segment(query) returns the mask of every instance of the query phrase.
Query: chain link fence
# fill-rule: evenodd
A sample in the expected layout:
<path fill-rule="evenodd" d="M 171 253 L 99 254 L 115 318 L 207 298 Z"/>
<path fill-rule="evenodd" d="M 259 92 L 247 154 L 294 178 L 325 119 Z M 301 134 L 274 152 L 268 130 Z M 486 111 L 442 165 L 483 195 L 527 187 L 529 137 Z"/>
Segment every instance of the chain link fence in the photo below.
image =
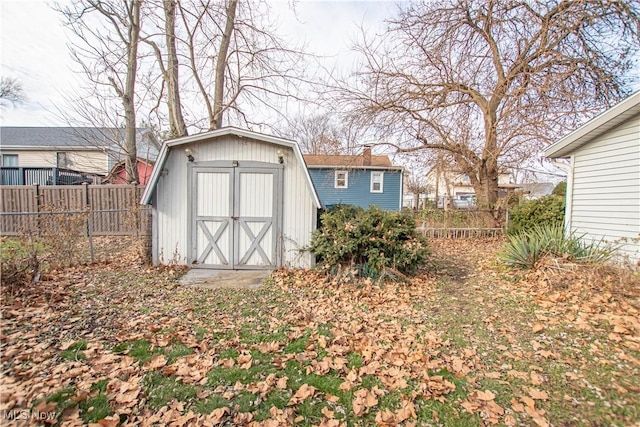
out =
<path fill-rule="evenodd" d="M 38 212 L 0 212 L 0 232 L 3 236 L 16 236 L 12 239 L 21 241 L 35 250 L 42 246 L 42 252 L 48 252 L 49 258 L 56 258 L 59 264 L 73 264 L 91 262 L 103 262 L 111 260 L 121 250 L 130 247 L 132 256 L 138 256 L 145 260 L 150 260 L 151 242 L 151 207 L 136 205 L 127 209 L 81 210 L 59 211 L 46 208 Z"/>

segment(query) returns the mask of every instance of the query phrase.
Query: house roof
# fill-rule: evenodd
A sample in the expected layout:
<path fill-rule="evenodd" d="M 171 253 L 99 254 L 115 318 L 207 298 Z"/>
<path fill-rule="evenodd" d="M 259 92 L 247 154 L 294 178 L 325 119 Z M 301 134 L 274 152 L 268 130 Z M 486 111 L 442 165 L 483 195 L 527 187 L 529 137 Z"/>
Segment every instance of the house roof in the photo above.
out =
<path fill-rule="evenodd" d="M 125 138 L 124 128 L 92 127 L 0 127 L 0 146 L 6 150 L 88 150 L 107 150 L 122 152 L 122 142 Z M 159 144 L 152 132 L 145 128 L 138 128 L 136 137 L 139 157 L 154 159 L 158 154 L 158 150 L 155 145 Z"/>
<path fill-rule="evenodd" d="M 525 192 L 534 196 L 539 196 L 550 195 L 555 187 L 554 183 L 528 183 L 524 184 L 519 184 L 519 188 L 520 188 Z"/>
<path fill-rule="evenodd" d="M 114 177 L 119 170 L 124 168 L 127 160 L 121 160 L 113 165 L 107 176 L 103 178 L 103 182 L 107 182 Z M 141 163 L 145 164 L 149 166 L 154 166 L 155 161 L 145 159 L 141 157 L 137 157 L 137 163 Z"/>
<path fill-rule="evenodd" d="M 577 129 L 552 144 L 544 150 L 545 156 L 552 158 L 558 158 L 567 156 L 577 149 L 593 139 L 610 130 L 634 115 L 640 113 L 640 91 L 638 91 L 608 110 L 595 117 Z"/>
<path fill-rule="evenodd" d="M 170 140 L 165 141 L 162 146 L 148 183 L 143 193 L 140 204 L 149 204 L 156 185 L 168 157 L 169 152 L 171 148 L 182 145 L 206 140 L 219 138 L 224 136 L 233 135 L 243 138 L 266 142 L 276 145 L 292 149 L 300 166 L 303 170 L 308 189 L 311 193 L 312 199 L 316 207 L 321 208 L 321 204 L 304 161 L 300 150 L 298 144 L 294 141 L 281 138 L 234 127 L 225 127 L 220 129 Z"/>
<path fill-rule="evenodd" d="M 304 159 L 308 167 L 334 167 L 367 168 L 376 167 L 402 169 L 399 167 L 394 167 L 391 162 L 388 156 L 383 156 L 371 155 L 371 165 L 364 165 L 364 159 L 363 155 L 303 155 Z"/>

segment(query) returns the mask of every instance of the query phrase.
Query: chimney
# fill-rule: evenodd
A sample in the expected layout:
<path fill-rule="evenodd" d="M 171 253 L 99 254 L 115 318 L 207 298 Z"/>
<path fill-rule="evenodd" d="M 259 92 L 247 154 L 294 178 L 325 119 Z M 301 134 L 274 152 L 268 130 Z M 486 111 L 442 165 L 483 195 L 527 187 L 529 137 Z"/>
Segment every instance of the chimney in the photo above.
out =
<path fill-rule="evenodd" d="M 371 166 L 371 156 L 372 158 L 371 150 L 371 146 L 367 145 L 364 146 L 363 155 L 363 166 Z"/>

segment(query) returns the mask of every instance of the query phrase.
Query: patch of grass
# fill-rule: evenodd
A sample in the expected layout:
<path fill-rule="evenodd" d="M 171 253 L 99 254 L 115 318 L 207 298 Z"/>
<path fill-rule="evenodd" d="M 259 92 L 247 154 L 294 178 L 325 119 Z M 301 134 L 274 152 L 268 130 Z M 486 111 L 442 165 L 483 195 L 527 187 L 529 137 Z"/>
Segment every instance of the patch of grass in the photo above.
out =
<path fill-rule="evenodd" d="M 256 331 L 260 329 L 257 329 L 255 324 L 249 324 L 251 323 L 242 325 L 240 334 L 240 338 L 241 342 L 249 344 L 258 344 L 270 342 L 281 342 L 286 340 L 285 330 L 280 330 L 270 333 L 260 333 Z"/>
<path fill-rule="evenodd" d="M 232 407 L 232 402 L 228 399 L 224 398 L 218 394 L 214 394 L 204 399 L 196 400 L 194 404 L 196 411 L 202 414 L 206 414 L 210 413 L 216 409 L 224 407 Z"/>
<path fill-rule="evenodd" d="M 152 350 L 152 346 L 150 342 L 146 340 L 138 340 L 131 342 L 124 342 L 120 343 L 114 347 L 113 351 L 116 353 L 124 353 L 139 360 L 139 364 L 143 364 L 151 360 L 152 356 L 156 354 L 162 353 L 162 351 L 158 349 Z"/>
<path fill-rule="evenodd" d="M 323 323 L 318 325 L 317 330 L 318 335 L 321 335 L 329 338 L 333 338 L 335 337 L 332 331 L 333 330 L 335 326 L 333 324 L 329 323 Z"/>
<path fill-rule="evenodd" d="M 515 378 L 509 381 L 489 378 L 484 378 L 479 381 L 481 391 L 482 390 L 489 390 L 496 395 L 495 402 L 504 407 L 509 405 L 511 396 L 514 396 L 519 390 L 519 385 L 523 382 Z"/>
<path fill-rule="evenodd" d="M 92 384 L 90 390 L 92 391 L 96 391 L 100 393 L 105 393 L 109 381 L 108 379 L 104 379 L 96 382 Z"/>
<path fill-rule="evenodd" d="M 351 369 L 357 369 L 361 368 L 364 364 L 363 358 L 362 357 L 359 353 L 351 352 L 347 355 L 348 364 L 346 365 Z"/>
<path fill-rule="evenodd" d="M 194 385 L 186 384 L 174 377 L 164 377 L 159 373 L 154 371 L 147 374 L 143 381 L 145 391 L 148 398 L 149 406 L 155 410 L 165 405 L 173 399 L 183 402 L 186 402 L 196 397 L 197 390 Z"/>
<path fill-rule="evenodd" d="M 202 341 L 207 333 L 207 331 L 205 328 L 198 326 L 197 325 L 194 329 L 195 337 L 198 341 Z"/>
<path fill-rule="evenodd" d="M 245 391 L 242 391 L 233 397 L 233 405 L 235 409 L 237 407 L 239 412 L 253 412 L 256 408 L 256 407 L 262 403 L 262 401 L 260 397 L 249 392 Z"/>
<path fill-rule="evenodd" d="M 56 408 L 57 412 L 60 412 L 66 408 L 72 407 L 76 404 L 72 399 L 75 395 L 75 389 L 72 387 L 67 387 L 58 391 L 46 398 L 46 403 L 55 402 L 56 404 Z"/>
<path fill-rule="evenodd" d="M 270 373 L 275 373 L 279 371 L 274 366 L 269 364 L 270 360 L 270 357 L 262 359 L 257 359 L 262 361 L 261 362 L 253 365 L 248 369 L 244 369 L 238 366 L 227 368 L 223 366 L 217 366 L 210 370 L 207 375 L 207 385 L 214 387 L 220 385 L 233 385 L 237 382 L 244 384 L 248 384 L 252 382 L 258 382 L 265 379 Z"/>
<path fill-rule="evenodd" d="M 101 392 L 98 395 L 91 398 L 86 401 L 79 404 L 79 407 L 81 411 L 81 417 L 85 423 L 96 423 L 100 420 L 112 414 L 108 397 Z"/>
<path fill-rule="evenodd" d="M 235 336 L 235 331 L 231 330 L 222 331 L 216 330 L 211 332 L 211 337 L 214 343 L 218 343 L 224 340 L 228 341 L 234 338 Z M 198 334 L 198 332 L 195 333 Z"/>
<path fill-rule="evenodd" d="M 301 425 L 307 426 L 316 425 L 320 423 L 324 417 L 321 410 L 329 405 L 325 401 L 315 398 L 307 399 L 296 407 L 296 413 L 304 418 Z"/>
<path fill-rule="evenodd" d="M 169 348 L 165 350 L 165 352 L 167 359 L 167 365 L 172 363 L 179 358 L 189 355 L 193 353 L 193 349 L 180 342 L 174 342 Z"/>
<path fill-rule="evenodd" d="M 467 346 L 468 342 L 465 335 L 465 331 L 461 327 L 456 325 L 457 326 L 450 327 L 447 331 L 446 337 L 450 340 L 452 345 L 459 348 L 463 348 Z"/>
<path fill-rule="evenodd" d="M 362 379 L 361 384 L 362 388 L 372 389 L 373 387 L 384 388 L 384 387 L 380 379 L 373 375 L 366 375 L 362 377 Z"/>
<path fill-rule="evenodd" d="M 272 406 L 280 409 L 284 409 L 287 405 L 291 397 L 291 393 L 287 390 L 275 389 L 268 394 L 262 406 L 266 409 L 265 419 L 269 418 L 270 415 L 268 411 Z"/>
<path fill-rule="evenodd" d="M 236 348 L 230 347 L 232 348 L 227 348 L 221 351 L 218 356 L 219 359 L 234 359 L 238 357 L 240 353 Z"/>
<path fill-rule="evenodd" d="M 64 359 L 71 361 L 78 361 L 86 359 L 86 355 L 82 351 L 87 349 L 87 340 L 81 340 L 74 343 L 61 353 L 60 356 Z"/>
<path fill-rule="evenodd" d="M 287 344 L 284 348 L 284 353 L 294 354 L 301 353 L 305 351 L 309 343 L 310 333 L 306 332 L 305 335 Z"/>
<path fill-rule="evenodd" d="M 272 355 L 267 353 L 263 353 L 257 350 L 253 350 L 250 352 L 252 357 L 253 363 L 255 365 L 261 365 L 259 364 L 267 365 L 271 364 L 273 360 L 273 356 Z"/>

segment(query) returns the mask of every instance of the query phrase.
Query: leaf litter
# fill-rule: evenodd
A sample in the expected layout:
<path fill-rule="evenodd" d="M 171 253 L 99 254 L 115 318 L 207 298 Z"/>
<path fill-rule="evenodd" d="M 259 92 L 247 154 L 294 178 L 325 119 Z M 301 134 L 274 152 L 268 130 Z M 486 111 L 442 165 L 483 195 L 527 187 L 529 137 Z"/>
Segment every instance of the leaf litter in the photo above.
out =
<path fill-rule="evenodd" d="M 149 269 L 124 254 L 118 263 L 98 264 L 60 270 L 21 294 L 2 299 L 1 413 L 9 416 L 23 410 L 57 414 L 48 424 L 81 425 L 322 425 L 453 425 L 466 419 L 470 425 L 551 425 L 595 422 L 629 425 L 640 421 L 640 335 L 638 287 L 633 285 L 633 277 L 623 282 L 616 271 L 602 267 L 577 269 L 551 261 L 528 274 L 506 270 L 494 260 L 500 241 L 432 241 L 434 257 L 423 273 L 409 283 L 339 283 L 312 271 L 277 271 L 260 290 L 192 290 L 177 285 L 178 268 Z M 94 420 L 90 404 L 104 395 L 109 415 Z M 60 354 L 73 348 L 83 355 L 70 360 Z M 16 425 L 31 425 L 32 420 L 12 419 Z M 154 406 L 153 394 L 168 394 Z"/>

